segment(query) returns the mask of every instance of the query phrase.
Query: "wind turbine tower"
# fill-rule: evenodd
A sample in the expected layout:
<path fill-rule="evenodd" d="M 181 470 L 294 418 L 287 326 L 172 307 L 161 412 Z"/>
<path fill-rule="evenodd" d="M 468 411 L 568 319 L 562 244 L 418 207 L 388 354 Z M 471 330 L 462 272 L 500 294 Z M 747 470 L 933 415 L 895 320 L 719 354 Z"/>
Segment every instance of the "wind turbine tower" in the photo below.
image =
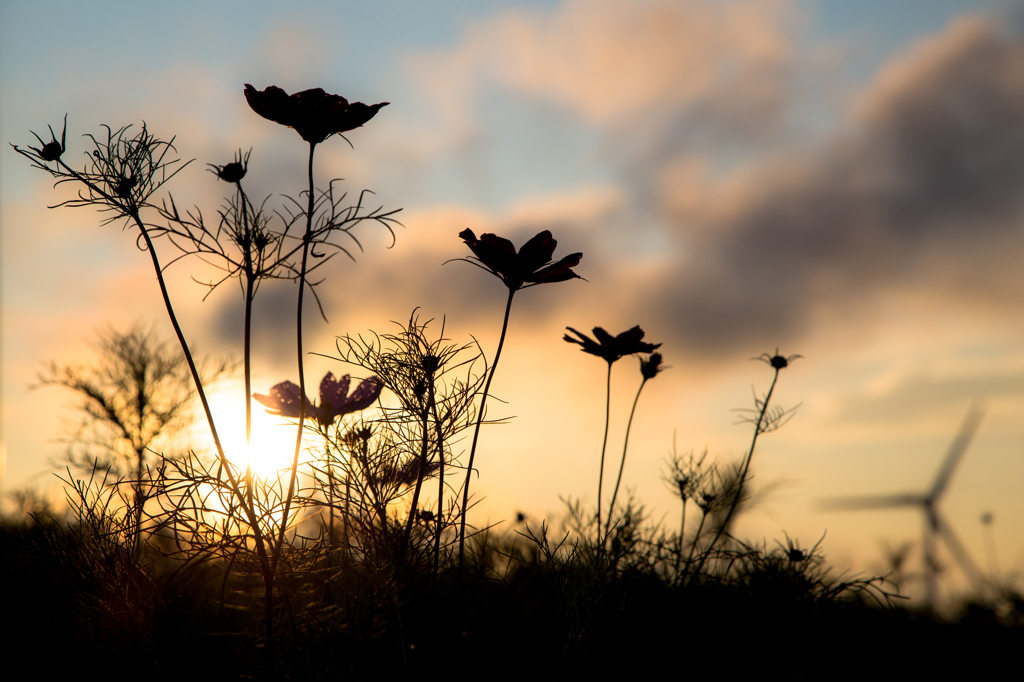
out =
<path fill-rule="evenodd" d="M 924 574 L 926 579 L 926 597 L 929 607 L 934 609 L 937 602 L 939 564 L 936 555 L 937 544 L 940 538 L 969 579 L 977 585 L 982 583 L 982 574 L 949 525 L 939 513 L 938 503 L 948 487 L 953 474 L 975 434 L 984 413 L 978 406 L 974 406 L 968 413 L 956 437 L 951 445 L 931 487 L 924 493 L 909 492 L 896 494 L 831 498 L 822 501 L 821 507 L 826 510 L 872 510 L 917 507 L 923 511 L 924 520 L 923 543 Z"/>

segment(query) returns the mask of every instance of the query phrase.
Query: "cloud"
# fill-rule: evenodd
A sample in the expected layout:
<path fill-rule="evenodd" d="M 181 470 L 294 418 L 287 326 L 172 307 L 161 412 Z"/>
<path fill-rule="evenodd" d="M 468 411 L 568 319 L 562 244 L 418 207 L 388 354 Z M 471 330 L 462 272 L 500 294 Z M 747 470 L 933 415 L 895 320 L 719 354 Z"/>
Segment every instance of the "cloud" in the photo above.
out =
<path fill-rule="evenodd" d="M 794 35 L 800 21 L 794 6 L 785 2 L 567 2 L 551 12 L 511 11 L 467 28 L 459 47 L 416 57 L 414 68 L 437 109 L 453 128 L 471 137 L 487 122 L 479 103 L 496 93 L 512 94 L 521 101 L 554 104 L 597 132 L 619 179 L 604 195 L 616 209 L 600 212 L 600 219 L 552 220 L 560 208 L 532 200 L 534 224 L 557 224 L 557 234 L 576 237 L 593 285 L 578 294 L 576 307 L 614 309 L 660 329 L 684 350 L 715 358 L 776 346 L 795 347 L 823 318 L 863 330 L 877 323 L 876 302 L 898 294 L 936 311 L 968 309 L 998 316 L 1020 308 L 1024 282 L 1013 255 L 1021 252 L 1024 194 L 1024 42 L 982 18 L 961 18 L 886 64 L 867 85 L 835 129 L 814 142 L 786 147 L 803 95 L 796 87 L 803 56 Z M 775 134 L 775 146 L 760 144 Z"/>
<path fill-rule="evenodd" d="M 699 159 L 681 158 L 666 171 L 661 202 L 673 220 L 679 253 L 691 254 L 648 306 L 648 313 L 672 319 L 675 331 L 689 346 L 709 352 L 733 352 L 752 343 L 782 342 L 804 334 L 821 311 L 857 316 L 875 300 L 896 290 L 926 292 L 937 312 L 981 303 L 1000 311 L 1020 310 L 1024 281 L 1013 254 L 1021 253 L 1024 212 L 1024 83 L 1024 42 L 981 19 L 962 19 L 887 66 L 862 94 L 859 108 L 846 127 L 813 152 L 765 160 L 717 183 L 708 179 Z"/>
<path fill-rule="evenodd" d="M 590 124 L 608 128 L 631 127 L 639 122 L 669 124 L 680 117 L 721 130 L 750 133 L 771 125 L 784 104 L 792 52 L 789 36 L 795 14 L 792 4 L 783 0 L 751 0 L 724 4 L 702 0 L 637 2 L 622 0 L 568 0 L 555 12 L 510 11 L 468 28 L 459 48 L 420 56 L 408 63 L 444 118 L 461 130 L 473 131 L 476 100 L 494 83 L 531 98 L 550 102 L 578 113 Z"/>

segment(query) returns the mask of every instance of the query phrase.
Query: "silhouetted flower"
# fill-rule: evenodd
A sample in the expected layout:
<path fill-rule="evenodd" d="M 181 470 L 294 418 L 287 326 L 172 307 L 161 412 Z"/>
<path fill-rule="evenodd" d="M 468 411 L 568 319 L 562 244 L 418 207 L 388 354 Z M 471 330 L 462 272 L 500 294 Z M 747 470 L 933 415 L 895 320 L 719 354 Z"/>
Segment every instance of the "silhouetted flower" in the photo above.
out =
<path fill-rule="evenodd" d="M 323 141 L 332 134 L 340 134 L 361 126 L 373 118 L 379 109 L 388 104 L 387 102 L 369 105 L 359 102 L 349 103 L 344 97 L 327 93 L 319 87 L 289 95 L 279 87 L 271 86 L 259 92 L 252 86 L 246 83 L 244 93 L 251 108 L 262 117 L 295 129 L 306 141 L 315 144 Z"/>
<path fill-rule="evenodd" d="M 583 351 L 603 358 L 609 363 L 613 363 L 623 356 L 638 353 L 651 353 L 662 344 L 642 343 L 644 332 L 638 325 L 613 337 L 601 327 L 594 327 L 593 332 L 597 338 L 597 342 L 571 327 L 567 327 L 568 330 L 577 335 L 579 339 L 572 338 L 567 334 L 563 337 L 565 341 L 581 345 Z"/>
<path fill-rule="evenodd" d="M 66 150 L 66 123 L 67 115 L 65 115 L 61 142 L 57 142 L 52 126 L 48 125 L 51 135 L 52 141 L 48 143 L 44 143 L 42 139 L 36 133 L 32 132 L 41 145 L 41 148 L 27 147 L 35 152 L 41 159 L 48 162 L 55 161 L 61 157 Z"/>
<path fill-rule="evenodd" d="M 231 183 L 237 183 L 244 177 L 247 171 L 247 165 L 251 151 L 247 152 L 243 156 L 240 150 L 236 154 L 234 161 L 223 166 L 219 166 L 214 164 L 207 164 L 212 172 L 221 180 Z"/>
<path fill-rule="evenodd" d="M 555 263 L 550 263 L 557 242 L 546 229 L 528 241 L 518 252 L 509 240 L 487 233 L 477 239 L 473 231 L 467 228 L 459 234 L 476 256 L 476 263 L 496 275 L 513 291 L 538 284 L 558 282 L 581 277 L 571 270 L 581 261 L 582 253 L 574 253 Z"/>
<path fill-rule="evenodd" d="M 661 353 L 653 353 L 646 359 L 640 359 L 640 367 L 642 375 L 645 380 L 652 379 L 661 371 L 666 368 L 661 367 L 662 357 Z"/>
<path fill-rule="evenodd" d="M 314 407 L 307 397 L 302 397 L 305 401 L 307 414 L 323 425 L 330 425 L 336 417 L 363 410 L 371 405 L 379 396 L 383 383 L 378 377 L 372 376 L 362 381 L 351 395 L 347 395 L 350 379 L 350 375 L 345 375 L 339 380 L 335 380 L 332 373 L 327 372 L 320 385 L 320 406 Z M 275 385 L 270 390 L 270 395 L 254 394 L 254 398 L 266 407 L 269 414 L 285 417 L 298 418 L 300 411 L 300 388 L 292 382 L 286 381 Z"/>
<path fill-rule="evenodd" d="M 753 359 L 761 360 L 777 370 L 787 367 L 793 360 L 804 357 L 802 355 L 796 354 L 789 356 L 782 356 L 778 354 L 778 349 L 777 347 L 775 353 L 772 355 L 765 353 L 758 357 Z"/>

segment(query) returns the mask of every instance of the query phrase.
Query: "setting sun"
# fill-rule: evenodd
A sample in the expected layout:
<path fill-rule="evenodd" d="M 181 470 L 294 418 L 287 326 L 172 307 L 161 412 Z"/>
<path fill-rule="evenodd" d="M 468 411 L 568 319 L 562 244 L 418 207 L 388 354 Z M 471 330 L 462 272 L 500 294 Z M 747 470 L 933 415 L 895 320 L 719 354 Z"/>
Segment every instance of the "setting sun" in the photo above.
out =
<path fill-rule="evenodd" d="M 243 394 L 241 380 L 218 388 L 210 398 L 211 406 L 227 458 L 243 471 L 248 463 L 258 477 L 268 479 L 290 467 L 294 455 L 297 420 L 268 415 L 263 406 L 253 400 L 251 440 L 247 447 L 245 436 L 245 403 L 238 398 Z M 319 438 L 307 430 L 303 435 L 303 443 L 300 463 L 308 461 L 308 448 L 317 444 Z M 206 428 L 204 420 L 198 422 L 198 433 L 203 434 Z"/>

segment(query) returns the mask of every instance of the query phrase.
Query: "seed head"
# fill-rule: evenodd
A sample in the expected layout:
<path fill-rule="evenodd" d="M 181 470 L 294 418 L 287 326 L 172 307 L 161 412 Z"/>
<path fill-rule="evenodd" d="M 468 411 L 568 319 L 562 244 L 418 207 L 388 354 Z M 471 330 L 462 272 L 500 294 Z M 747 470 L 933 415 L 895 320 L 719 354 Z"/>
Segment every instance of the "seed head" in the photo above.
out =
<path fill-rule="evenodd" d="M 645 380 L 653 379 L 657 374 L 665 368 L 661 367 L 662 357 L 660 353 L 653 353 L 646 359 L 640 359 L 640 367 L 642 375 Z"/>
<path fill-rule="evenodd" d="M 775 354 L 764 353 L 756 358 L 752 358 L 765 362 L 778 371 L 788 366 L 793 360 L 804 357 L 802 355 L 796 354 L 788 356 L 781 356 L 776 348 Z"/>
<path fill-rule="evenodd" d="M 222 166 L 210 164 L 210 172 L 214 173 L 221 180 L 231 183 L 238 183 L 245 175 L 247 171 L 247 165 L 251 151 L 251 149 L 243 155 L 240 149 L 236 154 L 234 161 Z"/>

